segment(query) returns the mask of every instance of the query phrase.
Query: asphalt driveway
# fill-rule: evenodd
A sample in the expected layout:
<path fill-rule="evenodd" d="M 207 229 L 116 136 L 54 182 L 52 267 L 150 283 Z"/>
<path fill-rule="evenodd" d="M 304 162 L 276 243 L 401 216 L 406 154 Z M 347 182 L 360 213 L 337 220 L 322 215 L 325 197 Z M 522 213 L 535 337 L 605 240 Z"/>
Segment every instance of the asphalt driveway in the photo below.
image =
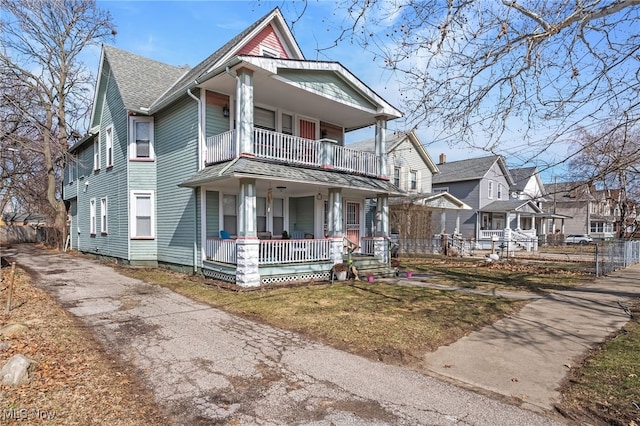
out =
<path fill-rule="evenodd" d="M 20 245 L 11 257 L 36 277 L 36 284 L 53 294 L 66 308 L 92 329 L 107 350 L 134 366 L 154 393 L 158 402 L 173 414 L 175 424 L 258 424 L 271 425 L 294 424 L 323 425 L 443 425 L 460 424 L 483 425 L 560 425 L 556 419 L 508 404 L 407 369 L 371 361 L 306 339 L 296 334 L 241 318 L 184 297 L 164 288 L 120 275 L 107 265 L 78 256 L 41 250 L 31 245 Z"/>

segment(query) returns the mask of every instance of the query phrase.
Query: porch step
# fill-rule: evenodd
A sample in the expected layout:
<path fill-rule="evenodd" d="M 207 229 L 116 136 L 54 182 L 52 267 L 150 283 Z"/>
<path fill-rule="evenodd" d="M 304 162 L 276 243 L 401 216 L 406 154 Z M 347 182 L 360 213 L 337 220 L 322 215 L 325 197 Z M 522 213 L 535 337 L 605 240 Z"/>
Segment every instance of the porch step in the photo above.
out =
<path fill-rule="evenodd" d="M 393 268 L 388 264 L 383 262 L 377 257 L 352 255 L 352 264 L 357 268 L 360 279 L 364 279 L 369 275 L 379 278 L 384 277 L 386 278 L 395 276 L 395 268 Z M 343 262 L 348 263 L 348 257 L 346 255 Z"/>

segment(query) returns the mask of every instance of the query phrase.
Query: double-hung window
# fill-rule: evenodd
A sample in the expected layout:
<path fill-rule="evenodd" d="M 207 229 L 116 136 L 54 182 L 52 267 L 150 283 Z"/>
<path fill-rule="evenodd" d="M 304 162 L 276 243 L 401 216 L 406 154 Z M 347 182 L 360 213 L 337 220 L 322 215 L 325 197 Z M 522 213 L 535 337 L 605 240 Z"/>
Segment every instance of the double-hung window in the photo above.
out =
<path fill-rule="evenodd" d="M 154 195 L 153 191 L 132 191 L 131 196 L 131 238 L 154 238 Z"/>
<path fill-rule="evenodd" d="M 223 194 L 223 229 L 227 231 L 231 235 L 237 235 L 237 211 L 236 196 L 229 194 Z"/>
<path fill-rule="evenodd" d="M 105 132 L 106 152 L 106 167 L 110 167 L 113 166 L 113 126 L 111 125 L 106 128 Z"/>
<path fill-rule="evenodd" d="M 500 200 L 502 199 L 503 185 L 500 183 L 498 183 L 497 194 L 497 199 Z"/>
<path fill-rule="evenodd" d="M 154 158 L 153 129 L 153 117 L 131 117 L 130 126 L 130 133 L 131 137 L 130 142 L 130 158 L 134 160 L 150 160 Z"/>
<path fill-rule="evenodd" d="M 95 138 L 93 145 L 93 169 L 95 170 L 99 170 L 100 168 L 100 140 L 99 136 Z"/>
<path fill-rule="evenodd" d="M 410 190 L 416 190 L 418 189 L 417 184 L 417 171 L 413 170 L 411 170 L 409 175 L 410 179 Z"/>
<path fill-rule="evenodd" d="M 394 185 L 399 188 L 400 188 L 400 167 L 394 167 L 393 172 L 393 177 Z"/>
<path fill-rule="evenodd" d="M 90 202 L 90 234 L 95 236 L 96 232 L 96 199 L 91 197 Z"/>
<path fill-rule="evenodd" d="M 106 198 L 101 198 L 100 203 L 100 213 L 101 233 L 106 234 L 107 232 L 107 198 L 105 197 Z"/>
<path fill-rule="evenodd" d="M 493 199 L 493 186 L 494 182 L 490 180 L 488 182 L 488 191 L 487 196 L 489 199 Z"/>

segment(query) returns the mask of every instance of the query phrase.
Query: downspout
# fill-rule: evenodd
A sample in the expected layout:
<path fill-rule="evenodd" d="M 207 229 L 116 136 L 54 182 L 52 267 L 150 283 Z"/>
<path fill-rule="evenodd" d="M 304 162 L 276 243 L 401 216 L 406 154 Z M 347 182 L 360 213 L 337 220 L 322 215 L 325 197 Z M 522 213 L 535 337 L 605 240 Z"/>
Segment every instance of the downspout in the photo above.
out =
<path fill-rule="evenodd" d="M 187 93 L 191 98 L 195 100 L 198 106 L 198 113 L 197 117 L 198 125 L 198 172 L 202 167 L 202 145 L 203 141 L 202 132 L 202 122 L 201 118 L 202 106 L 201 100 L 192 93 L 190 88 L 187 89 Z M 197 225 L 197 188 L 194 188 L 193 192 L 194 200 L 194 227 L 193 250 L 193 273 L 197 275 L 198 267 L 198 255 L 197 242 L 198 238 Z"/>

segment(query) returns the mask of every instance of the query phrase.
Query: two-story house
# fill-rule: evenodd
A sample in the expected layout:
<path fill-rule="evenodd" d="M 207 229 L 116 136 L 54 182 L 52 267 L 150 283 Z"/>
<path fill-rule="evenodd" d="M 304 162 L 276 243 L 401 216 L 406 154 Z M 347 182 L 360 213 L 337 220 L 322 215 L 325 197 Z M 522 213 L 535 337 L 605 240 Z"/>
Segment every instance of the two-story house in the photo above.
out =
<path fill-rule="evenodd" d="M 438 167 L 426 150 L 415 130 L 406 132 L 397 131 L 387 136 L 387 153 L 390 176 L 395 186 L 406 192 L 403 196 L 393 197 L 389 199 L 390 222 L 390 231 L 393 237 L 403 241 L 412 240 L 422 240 L 430 244 L 435 234 L 457 234 L 460 228 L 460 210 L 472 210 L 469 206 L 446 191 L 433 192 L 433 176 L 439 172 Z M 370 139 L 347 145 L 349 148 L 370 152 L 374 151 L 375 141 Z M 373 235 L 375 220 L 375 200 L 372 200 L 367 219 L 369 235 Z M 447 228 L 447 214 L 451 215 L 450 228 Z"/>
<path fill-rule="evenodd" d="M 559 229 L 564 234 L 589 234 L 592 238 L 601 240 L 616 237 L 616 226 L 620 216 L 618 207 L 619 190 L 598 190 L 588 182 L 571 182 L 556 182 L 544 184 L 548 193 L 547 200 L 544 204 L 544 209 L 566 217 L 561 226 L 557 223 L 551 222 L 549 227 Z"/>
<path fill-rule="evenodd" d="M 339 63 L 306 59 L 278 9 L 274 9 L 193 68 L 174 67 L 109 46 L 103 46 L 88 135 L 70 150 L 76 160 L 68 162 L 63 197 L 70 205 L 72 248 L 111 257 L 134 265 L 167 265 L 246 286 L 280 282 L 328 278 L 331 266 L 343 261 L 345 237 L 358 241 L 365 236 L 365 199 L 376 198 L 375 232 L 371 241 L 369 254 L 384 262 L 388 259 L 389 197 L 403 194 L 390 180 L 386 144 L 386 123 L 402 114 Z M 343 146 L 346 132 L 374 126 L 375 152 L 363 152 Z"/>
<path fill-rule="evenodd" d="M 534 200 L 511 198 L 510 193 L 512 187 L 516 184 L 502 156 L 490 156 L 447 162 L 445 156 L 441 154 L 438 166 L 440 173 L 433 176 L 433 191 L 446 191 L 470 206 L 472 210 L 460 212 L 460 232 L 465 239 L 475 240 L 480 248 L 492 248 L 496 241 L 519 244 L 526 249 L 536 249 L 537 245 L 535 222 L 535 217 L 543 212 Z M 453 220 L 447 217 L 447 222 Z M 446 226 L 453 227 L 454 223 Z"/>

